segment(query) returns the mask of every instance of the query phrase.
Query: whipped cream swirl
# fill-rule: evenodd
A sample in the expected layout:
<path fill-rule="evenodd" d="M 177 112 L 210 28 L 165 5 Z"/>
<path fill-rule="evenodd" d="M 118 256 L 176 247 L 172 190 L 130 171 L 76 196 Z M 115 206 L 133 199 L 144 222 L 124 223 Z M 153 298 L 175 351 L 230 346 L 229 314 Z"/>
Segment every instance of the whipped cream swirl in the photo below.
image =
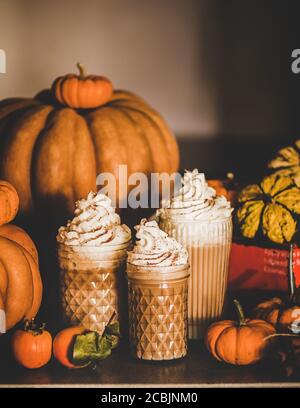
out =
<path fill-rule="evenodd" d="M 197 169 L 192 170 L 194 171 L 186 171 L 182 179 L 182 187 L 174 197 L 169 201 L 162 201 L 162 208 L 158 210 L 157 215 L 163 217 L 180 218 L 196 220 L 213 220 L 231 217 L 232 209 L 229 201 L 223 196 L 217 196 L 215 189 L 207 185 L 204 173 L 199 173 Z"/>
<path fill-rule="evenodd" d="M 134 226 L 137 232 L 136 235 L 137 241 L 132 251 L 128 252 L 128 262 L 134 265 L 141 266 L 167 266 L 186 265 L 188 262 L 188 255 L 186 249 L 174 239 L 170 237 L 158 227 L 157 221 L 147 221 L 146 219 L 142 219 L 140 225 Z"/>
<path fill-rule="evenodd" d="M 68 222 L 67 226 L 59 228 L 57 237 L 57 241 L 66 245 L 95 246 L 123 244 L 130 241 L 131 237 L 131 231 L 125 224 L 121 225 L 120 217 L 115 211 L 111 204 L 111 200 L 103 194 L 90 192 L 86 198 L 76 202 L 75 216 L 72 220 Z"/>

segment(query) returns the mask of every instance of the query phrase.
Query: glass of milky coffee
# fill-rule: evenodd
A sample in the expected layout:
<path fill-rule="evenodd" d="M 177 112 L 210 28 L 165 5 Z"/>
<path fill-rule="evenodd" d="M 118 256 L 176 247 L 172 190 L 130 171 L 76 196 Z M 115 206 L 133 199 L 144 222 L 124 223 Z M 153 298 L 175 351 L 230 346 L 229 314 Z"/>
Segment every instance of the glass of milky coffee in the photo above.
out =
<path fill-rule="evenodd" d="M 216 191 L 207 184 L 204 174 L 196 169 L 192 171 L 186 171 L 182 179 L 182 187 L 171 200 L 162 202 L 162 208 L 157 212 L 160 228 L 187 248 L 191 270 L 189 281 L 188 312 L 188 331 L 190 339 L 202 338 L 207 327 L 211 322 L 219 318 L 222 312 L 227 284 L 229 257 L 232 238 L 232 210 L 230 204 L 224 196 L 217 196 Z"/>
<path fill-rule="evenodd" d="M 168 360 L 177 359 L 185 356 L 187 352 L 187 300 L 189 268 L 187 251 L 174 239 L 167 236 L 167 234 L 160 230 L 156 221 L 149 221 L 142 219 L 140 225 L 136 226 L 137 234 L 137 241 L 132 251 L 128 252 L 127 269 L 128 282 L 129 324 L 131 350 L 135 357 L 144 360 Z"/>
<path fill-rule="evenodd" d="M 57 237 L 58 245 L 58 257 L 60 269 L 60 294 L 63 323 L 67 325 L 83 325 L 86 329 L 102 333 L 105 327 L 109 321 L 120 321 L 121 334 L 126 325 L 127 315 L 127 285 L 125 272 L 127 251 L 130 245 L 131 231 L 126 225 L 122 225 L 119 216 L 111 205 L 111 200 L 104 194 L 90 192 L 86 199 L 77 201 L 74 217 L 66 226 L 59 229 Z"/>

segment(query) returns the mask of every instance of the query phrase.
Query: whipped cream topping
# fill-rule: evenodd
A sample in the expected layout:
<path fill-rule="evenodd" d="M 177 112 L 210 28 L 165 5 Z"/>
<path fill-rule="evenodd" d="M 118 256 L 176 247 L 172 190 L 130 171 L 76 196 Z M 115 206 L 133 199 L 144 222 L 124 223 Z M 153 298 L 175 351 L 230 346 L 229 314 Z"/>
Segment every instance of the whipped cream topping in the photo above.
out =
<path fill-rule="evenodd" d="M 170 237 L 158 227 L 157 221 L 147 221 L 146 219 L 142 219 L 140 225 L 134 226 L 137 232 L 136 235 L 137 241 L 132 251 L 128 252 L 128 262 L 134 265 L 141 266 L 165 266 L 186 265 L 188 262 L 188 255 L 186 249 L 174 239 Z"/>
<path fill-rule="evenodd" d="M 66 227 L 59 228 L 57 237 L 57 241 L 66 245 L 95 246 L 123 244 L 131 240 L 131 231 L 125 224 L 121 225 L 120 217 L 115 211 L 111 204 L 111 200 L 106 195 L 90 192 L 86 198 L 76 202 L 76 207 L 73 220 L 69 221 Z"/>
<path fill-rule="evenodd" d="M 230 202 L 223 196 L 217 196 L 215 189 L 207 185 L 204 173 L 199 173 L 197 168 L 192 171 L 186 171 L 182 179 L 182 186 L 180 189 L 171 200 L 162 202 L 162 208 L 157 213 L 158 217 L 162 216 L 163 217 L 180 218 L 196 220 L 212 220 L 226 218 L 230 217 L 233 210 L 231 207 Z"/>

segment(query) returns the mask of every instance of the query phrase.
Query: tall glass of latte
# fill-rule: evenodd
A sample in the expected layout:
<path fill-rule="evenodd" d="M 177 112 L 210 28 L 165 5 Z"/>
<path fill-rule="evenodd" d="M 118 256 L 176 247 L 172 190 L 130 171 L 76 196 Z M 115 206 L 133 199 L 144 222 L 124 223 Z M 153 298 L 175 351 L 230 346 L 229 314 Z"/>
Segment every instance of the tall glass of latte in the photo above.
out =
<path fill-rule="evenodd" d="M 158 211 L 159 227 L 186 247 L 188 251 L 191 270 L 189 281 L 188 312 L 188 326 L 190 339 L 202 338 L 208 325 L 213 321 L 219 318 L 222 312 L 227 284 L 229 258 L 232 236 L 232 210 L 230 204 L 224 196 L 217 196 L 215 190 L 207 185 L 204 174 L 195 169 L 191 172 L 187 170 L 182 180 L 182 188 L 170 201 L 162 203 L 162 208 Z"/>

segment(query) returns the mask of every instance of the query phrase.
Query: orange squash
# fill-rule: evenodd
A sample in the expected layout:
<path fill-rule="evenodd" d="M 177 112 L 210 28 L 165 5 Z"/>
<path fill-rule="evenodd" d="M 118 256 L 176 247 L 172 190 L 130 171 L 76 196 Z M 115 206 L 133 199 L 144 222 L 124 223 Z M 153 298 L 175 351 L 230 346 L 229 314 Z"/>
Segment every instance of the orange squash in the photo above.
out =
<path fill-rule="evenodd" d="M 79 366 L 72 363 L 71 358 L 71 351 L 76 335 L 81 334 L 87 329 L 81 326 L 70 327 L 65 329 L 61 331 L 55 336 L 53 344 L 53 353 L 58 362 L 68 368 L 81 368 L 85 366 Z"/>
<path fill-rule="evenodd" d="M 113 93 L 113 87 L 111 81 L 105 77 L 92 75 L 86 76 L 85 73 L 84 68 L 79 62 L 77 66 L 79 70 L 79 75 L 70 74 L 56 78 L 52 86 L 52 90 L 57 100 L 63 105 L 76 109 L 87 109 L 96 108 L 105 104 L 111 100 Z"/>
<path fill-rule="evenodd" d="M 127 165 L 128 177 L 135 172 L 142 172 L 148 175 L 152 172 L 159 173 L 165 172 L 171 174 L 179 169 L 179 155 L 177 143 L 162 117 L 138 96 L 126 91 L 114 91 L 110 101 L 99 107 L 91 109 L 74 109 L 68 106 L 62 107 L 55 99 L 50 91 L 44 91 L 34 99 L 11 98 L 0 102 L 0 176 L 14 185 L 20 197 L 20 216 L 41 215 L 42 220 L 55 229 L 65 223 L 73 214 L 75 201 L 84 197 L 91 191 L 96 191 L 96 178 L 100 173 L 109 172 L 116 176 L 117 184 L 119 180 L 119 165 Z M 126 192 L 116 198 L 126 199 Z M 128 191 L 134 187 L 129 185 Z"/>
<path fill-rule="evenodd" d="M 12 337 L 12 350 L 15 358 L 18 363 L 26 368 L 32 369 L 39 368 L 47 364 L 51 358 L 52 352 L 52 336 L 48 331 L 44 330 L 44 326 L 39 328 L 32 322 L 26 321 L 25 326 L 23 330 L 17 330 Z"/>
<path fill-rule="evenodd" d="M 19 198 L 17 193 L 14 187 L 9 183 L 0 179 L 0 225 L 8 223 L 14 219 L 18 211 L 19 207 Z"/>
<path fill-rule="evenodd" d="M 230 172 L 226 175 L 226 180 L 218 179 L 211 179 L 207 181 L 209 186 L 215 189 L 217 194 L 218 195 L 222 195 L 226 197 L 231 203 L 234 206 L 237 202 L 238 191 L 238 187 L 234 180 L 234 174 Z"/>
<path fill-rule="evenodd" d="M 271 324 L 259 319 L 245 319 L 240 303 L 235 300 L 239 315 L 239 321 L 226 320 L 213 323 L 208 328 L 205 339 L 206 346 L 214 358 L 220 361 L 235 365 L 247 365 L 256 363 L 263 358 L 265 350 L 268 345 L 266 338 L 271 335 L 275 334 L 275 329 Z"/>
<path fill-rule="evenodd" d="M 296 321 L 300 321 L 300 306 L 286 302 L 279 298 L 275 297 L 263 302 L 258 304 L 253 311 L 253 316 L 256 318 L 260 318 L 265 320 L 270 323 L 276 327 L 283 329 L 290 329 L 292 324 Z"/>
<path fill-rule="evenodd" d="M 0 227 L 0 236 L 7 238 L 15 242 L 25 248 L 33 258 L 37 264 L 39 263 L 38 256 L 38 252 L 34 243 L 28 234 L 21 228 L 13 224 L 6 224 L 1 226 Z"/>
<path fill-rule="evenodd" d="M 6 314 L 6 330 L 10 329 L 23 319 L 31 319 L 35 317 L 39 309 L 41 303 L 43 287 L 38 265 L 37 252 L 35 247 L 29 236 L 20 228 L 13 225 L 5 225 L 0 227 L 0 305 L 4 305 L 4 310 Z"/>

